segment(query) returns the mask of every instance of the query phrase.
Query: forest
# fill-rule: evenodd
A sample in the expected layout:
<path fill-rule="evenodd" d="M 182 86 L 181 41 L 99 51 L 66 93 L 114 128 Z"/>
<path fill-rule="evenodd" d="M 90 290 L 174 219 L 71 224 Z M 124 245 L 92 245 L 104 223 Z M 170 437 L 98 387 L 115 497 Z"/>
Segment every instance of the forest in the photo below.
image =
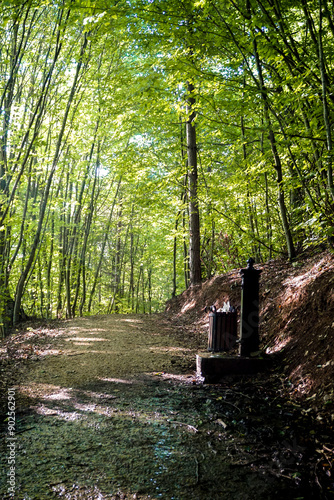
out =
<path fill-rule="evenodd" d="M 281 256 L 291 261 L 302 251 L 312 246 L 333 247 L 334 194 L 333 171 L 334 65 L 334 5 L 324 0 L 2 0 L 0 32 L 0 88 L 1 110 L 0 163 L 0 336 L 4 337 L 9 327 L 25 317 L 60 318 L 119 312 L 153 313 L 160 310 L 168 299 L 214 275 L 244 265 L 250 255 L 259 263 Z"/>

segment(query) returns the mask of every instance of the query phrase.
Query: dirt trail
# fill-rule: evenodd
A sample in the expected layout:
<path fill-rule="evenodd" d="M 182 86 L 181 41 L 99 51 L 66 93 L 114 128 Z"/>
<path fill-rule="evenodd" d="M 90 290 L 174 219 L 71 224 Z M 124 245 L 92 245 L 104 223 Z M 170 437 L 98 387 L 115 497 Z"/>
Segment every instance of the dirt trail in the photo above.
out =
<path fill-rule="evenodd" d="M 180 367 L 186 367 L 189 359 L 193 360 L 193 354 L 190 349 L 178 344 L 175 338 L 170 338 L 167 327 L 156 323 L 154 317 L 110 315 L 91 318 L 81 318 L 66 322 L 64 328 L 60 330 L 61 335 L 57 336 L 51 346 L 50 355 L 43 360 L 43 364 L 36 364 L 35 369 L 31 368 L 30 376 L 33 381 L 64 386 L 75 386 L 93 382 L 105 378 L 119 378 L 157 371 L 169 371 L 171 366 L 176 364 Z M 36 352 L 43 354 L 43 349 Z M 44 354 L 49 354 L 47 348 Z"/>
<path fill-rule="evenodd" d="M 302 418 L 297 407 L 285 406 L 277 394 L 271 394 L 264 378 L 228 381 L 221 386 L 204 386 L 197 382 L 194 373 L 195 350 L 179 339 L 160 316 L 112 316 L 84 318 L 63 322 L 55 328 L 33 328 L 5 341 L 2 354 L 21 356 L 22 374 L 14 389 L 16 399 L 15 448 L 15 498 L 21 500 L 39 500 L 55 498 L 78 499 L 130 499 L 211 500 L 220 499 L 251 500 L 293 498 L 327 498 L 326 493 L 310 483 L 310 466 L 308 460 L 309 436 L 300 437 L 297 424 Z M 8 493 L 8 420 L 4 420 L 3 429 L 0 495 L 2 499 L 12 498 Z"/>

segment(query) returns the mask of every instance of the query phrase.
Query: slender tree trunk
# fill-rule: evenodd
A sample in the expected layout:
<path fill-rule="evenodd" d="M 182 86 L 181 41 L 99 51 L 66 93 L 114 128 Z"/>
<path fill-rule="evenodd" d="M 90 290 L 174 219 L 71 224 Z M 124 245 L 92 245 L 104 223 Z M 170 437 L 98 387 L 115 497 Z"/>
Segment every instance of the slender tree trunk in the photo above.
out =
<path fill-rule="evenodd" d="M 151 264 L 150 267 L 148 269 L 148 299 L 149 313 L 151 316 L 152 312 L 152 269 Z"/>
<path fill-rule="evenodd" d="M 143 268 L 142 275 L 142 298 L 143 310 L 143 314 L 147 313 L 146 312 L 146 307 L 145 290 L 145 283 L 144 274 L 144 270 Z"/>
<path fill-rule="evenodd" d="M 334 201 L 333 167 L 332 150 L 332 138 L 330 112 L 328 101 L 328 79 L 325 67 L 325 58 L 323 50 L 322 36 L 323 26 L 323 11 L 322 0 L 319 0 L 319 30 L 318 39 L 319 59 L 320 75 L 321 73 L 322 93 L 323 115 L 327 142 L 327 156 L 326 160 L 327 164 L 327 177 L 328 189 L 333 201 Z"/>
<path fill-rule="evenodd" d="M 65 216 L 66 223 L 65 227 L 66 243 L 66 251 L 65 255 L 66 260 L 65 277 L 66 304 L 66 318 L 71 318 L 71 278 L 72 256 L 73 246 L 70 245 L 70 236 L 69 238 L 70 231 L 71 215 L 70 210 L 67 212 L 67 216 Z M 65 200 L 71 200 L 72 196 L 72 189 L 73 185 L 72 182 L 69 182 L 69 173 L 67 173 L 67 182 L 65 196 Z"/>
<path fill-rule="evenodd" d="M 173 285 L 172 292 L 172 297 L 176 296 L 177 283 L 176 276 L 176 272 L 177 252 L 177 238 L 176 233 L 178 226 L 178 216 L 175 222 L 175 228 L 174 226 L 175 233 L 173 241 L 173 276 L 172 281 Z"/>
<path fill-rule="evenodd" d="M 46 317 L 48 318 L 52 318 L 52 285 L 51 278 L 52 272 L 51 274 L 53 256 L 54 246 L 54 240 L 55 226 L 54 215 L 52 212 L 51 217 L 51 239 L 50 244 L 49 257 L 47 265 L 47 294 Z"/>
<path fill-rule="evenodd" d="M 292 236 L 290 228 L 286 209 L 282 166 L 280 157 L 278 152 L 274 133 L 269 113 L 269 106 L 267 92 L 264 82 L 261 64 L 257 48 L 257 44 L 254 36 L 253 44 L 256 64 L 258 73 L 260 90 L 263 103 L 264 110 L 265 124 L 269 133 L 269 139 L 274 160 L 275 168 L 277 177 L 276 177 L 278 188 L 278 203 L 283 227 L 285 235 L 286 242 L 289 259 L 292 260 L 295 256 L 295 250 Z"/>
<path fill-rule="evenodd" d="M 269 250 L 269 259 L 272 259 L 272 232 L 271 217 L 269 203 L 269 195 L 268 176 L 266 172 L 264 173 L 265 185 L 265 198 L 266 220 L 266 231 L 267 239 Z"/>
<path fill-rule="evenodd" d="M 129 307 L 131 304 L 131 310 L 133 313 L 134 309 L 134 295 L 135 291 L 134 278 L 134 263 L 135 255 L 134 240 L 134 236 L 132 228 L 131 227 L 130 238 L 130 269 L 129 290 Z"/>
<path fill-rule="evenodd" d="M 187 203 L 189 211 L 188 194 L 188 173 L 185 174 L 183 181 L 183 191 L 181 195 L 181 201 L 184 207 L 182 210 L 182 218 L 183 240 L 183 258 L 184 280 L 185 288 L 188 289 L 190 280 L 189 269 L 189 257 L 186 238 L 186 209 L 185 207 Z M 186 139 L 184 139 L 184 130 L 182 120 L 180 116 L 180 130 L 181 158 L 182 164 L 185 163 L 186 167 L 188 167 L 188 163 L 186 147 Z"/>
<path fill-rule="evenodd" d="M 186 239 L 186 211 L 184 208 L 182 215 L 183 235 L 183 252 L 184 276 L 185 288 L 187 289 L 189 286 L 190 281 L 189 268 L 189 256 Z"/>
<path fill-rule="evenodd" d="M 75 295 L 71 311 L 73 317 L 75 317 L 77 302 L 79 297 L 80 287 L 80 281 L 81 273 L 83 278 L 82 289 L 82 297 L 80 307 L 80 314 L 82 315 L 83 308 L 86 300 L 86 282 L 85 277 L 86 257 L 86 253 L 87 245 L 94 213 L 96 200 L 96 187 L 98 175 L 98 170 L 100 163 L 100 147 L 98 143 L 94 180 L 91 194 L 91 198 L 87 216 L 82 247 L 80 254 L 79 264 L 77 272 L 76 287 Z M 95 143 L 96 136 L 95 135 L 89 158 L 89 162 L 91 162 Z M 98 123 L 96 127 L 95 133 L 97 133 L 98 127 Z"/>
<path fill-rule="evenodd" d="M 65 277 L 66 261 L 66 239 L 65 232 L 66 234 L 66 229 L 64 209 L 60 216 L 60 222 L 58 240 L 58 249 L 60 257 L 58 265 L 59 271 L 57 300 L 56 313 L 58 319 L 62 316 L 63 304 L 62 296 Z M 64 191 L 61 185 L 61 193 Z"/>
<path fill-rule="evenodd" d="M 115 195 L 113 201 L 105 231 L 103 240 L 101 250 L 97 267 L 95 273 L 92 287 L 90 293 L 89 301 L 88 306 L 88 312 L 92 311 L 91 310 L 92 302 L 95 292 L 98 281 L 98 279 L 100 272 L 105 251 L 106 244 L 112 221 L 113 213 L 116 202 L 118 197 L 119 189 L 120 189 L 122 176 L 121 176 L 118 182 Z"/>
<path fill-rule="evenodd" d="M 121 277 L 121 239 L 122 217 L 122 203 L 118 213 L 118 218 L 116 234 L 116 249 L 114 257 L 114 265 L 113 288 L 113 294 L 110 303 L 108 312 L 111 313 L 113 308 L 117 314 L 118 310 L 118 307 L 116 303 L 116 298 L 119 292 L 119 288 Z"/>
<path fill-rule="evenodd" d="M 139 294 L 140 286 L 143 270 L 143 265 L 141 264 L 139 269 L 138 280 L 137 278 L 136 296 L 136 309 L 135 311 L 137 315 L 139 312 Z"/>
<path fill-rule="evenodd" d="M 208 279 L 210 279 L 214 274 L 214 270 L 213 272 L 214 266 L 214 260 L 215 240 L 215 222 L 213 218 L 212 217 L 211 228 L 211 237 L 209 254 L 208 263 Z M 210 213 L 212 208 L 210 203 Z"/>
<path fill-rule="evenodd" d="M 259 257 L 257 247 L 255 243 L 255 230 L 253 210 L 250 193 L 249 181 L 247 181 L 247 195 L 248 215 L 250 228 L 252 236 L 251 251 L 254 256 L 256 262 L 259 262 Z M 244 118 L 245 117 L 241 116 L 241 130 L 242 140 L 243 158 L 246 170 L 247 155 L 246 142 L 245 131 Z M 245 78 L 242 85 L 245 86 Z M 244 92 L 243 95 L 244 97 Z"/>
<path fill-rule="evenodd" d="M 189 257 L 190 279 L 190 286 L 201 284 L 201 265 L 200 242 L 200 223 L 198 199 L 198 183 L 197 160 L 197 147 L 195 122 L 196 114 L 195 109 L 194 86 L 190 81 L 187 85 L 188 98 L 187 96 L 187 118 L 186 129 L 187 147 L 188 169 L 188 182 L 189 204 Z"/>
<path fill-rule="evenodd" d="M 45 295 L 43 285 L 42 265 L 41 262 L 41 256 L 39 255 L 37 259 L 37 265 L 38 281 L 40 296 L 40 310 L 41 318 L 45 317 L 44 316 L 44 303 Z"/>
<path fill-rule="evenodd" d="M 177 283 L 177 271 L 176 267 L 177 261 L 177 235 L 176 235 L 178 228 L 179 221 L 181 214 L 182 210 L 179 210 L 176 218 L 175 223 L 174 229 L 175 233 L 173 241 L 173 276 L 172 280 L 173 286 L 172 293 L 172 297 L 176 297 Z"/>

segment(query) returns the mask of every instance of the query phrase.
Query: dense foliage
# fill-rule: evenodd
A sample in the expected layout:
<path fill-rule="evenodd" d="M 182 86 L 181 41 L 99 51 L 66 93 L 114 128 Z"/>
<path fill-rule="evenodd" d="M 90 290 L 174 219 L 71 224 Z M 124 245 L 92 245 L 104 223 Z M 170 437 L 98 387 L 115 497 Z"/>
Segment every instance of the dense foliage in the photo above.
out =
<path fill-rule="evenodd" d="M 202 278 L 242 265 L 251 253 L 259 262 L 283 253 L 291 260 L 305 246 L 321 243 L 332 246 L 334 209 L 333 150 L 334 83 L 333 79 L 334 9 L 330 1 L 282 0 L 136 0 L 132 1 L 86 0 L 5 0 L 1 5 L 0 56 L 1 130 L 0 147 L 0 301 L 2 331 L 25 314 L 46 317 L 71 317 L 79 314 L 134 311 L 147 313 L 157 310 L 166 299 L 189 286 L 189 251 L 193 244 L 192 215 L 198 209 Z M 196 173 L 189 164 L 189 149 L 197 152 Z M 189 134 L 196 123 L 196 136 L 189 143 Z"/>

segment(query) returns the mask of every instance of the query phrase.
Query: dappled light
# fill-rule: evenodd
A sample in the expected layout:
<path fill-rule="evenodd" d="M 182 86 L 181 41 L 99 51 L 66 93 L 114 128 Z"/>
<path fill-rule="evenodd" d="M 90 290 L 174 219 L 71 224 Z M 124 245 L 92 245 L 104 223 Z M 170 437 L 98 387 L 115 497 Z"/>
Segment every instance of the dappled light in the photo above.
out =
<path fill-rule="evenodd" d="M 298 301 L 302 296 L 305 292 L 305 288 L 309 286 L 318 279 L 325 273 L 332 268 L 332 264 L 326 257 L 313 265 L 310 269 L 305 272 L 294 277 L 290 277 L 283 282 L 283 286 L 285 287 L 285 292 L 283 296 L 283 300 L 287 303 Z"/>
<path fill-rule="evenodd" d="M 111 378 L 100 378 L 99 376 L 99 380 L 106 382 L 110 382 L 120 384 L 124 384 L 131 385 L 137 381 L 129 379 Z"/>
<path fill-rule="evenodd" d="M 266 348 L 266 353 L 269 354 L 273 354 L 273 353 L 281 351 L 292 339 L 292 337 L 283 337 L 282 335 L 282 338 L 278 337 L 274 340 L 274 342 L 272 346 Z"/>
<path fill-rule="evenodd" d="M 97 0 L 3 0 L 0 9 L 0 440 L 0 498 L 23 500 L 264 500 L 301 499 L 334 500 L 334 169 L 334 4 L 328 0 L 213 0 Z"/>
<path fill-rule="evenodd" d="M 41 357 L 48 356 L 57 356 L 64 353 L 65 352 L 64 350 L 50 349 L 38 349 L 33 351 L 36 356 L 43 356 Z"/>
<path fill-rule="evenodd" d="M 126 323 L 137 324 L 144 324 L 143 320 L 134 318 L 124 318 L 124 317 L 122 318 L 115 321 L 117 321 Z"/>
<path fill-rule="evenodd" d="M 193 300 L 189 302 L 184 305 L 181 310 L 181 313 L 185 313 L 185 312 L 190 310 L 194 308 L 196 306 L 196 302 L 197 301 Z"/>
<path fill-rule="evenodd" d="M 293 390 L 297 396 L 301 396 L 309 394 L 309 393 L 311 389 L 314 384 L 314 382 L 310 377 L 309 375 L 304 375 L 302 365 L 299 365 L 293 370 L 291 374 L 291 378 Z"/>
<path fill-rule="evenodd" d="M 75 341 L 80 342 L 78 341 L 87 342 L 100 342 L 105 341 L 103 342 L 108 342 L 109 340 L 105 338 L 100 338 L 82 337 L 72 337 L 74 338 L 66 339 L 66 341 Z"/>
<path fill-rule="evenodd" d="M 152 375 L 157 377 L 161 377 L 162 379 L 174 381 L 182 383 L 189 383 L 194 384 L 198 382 L 198 380 L 195 374 L 187 375 L 183 375 L 171 373 L 163 372 L 152 372 L 154 373 L 150 373 L 147 375 Z"/>
<path fill-rule="evenodd" d="M 67 400 L 71 399 L 70 391 L 73 389 L 63 389 L 58 392 L 43 397 L 46 399 L 53 400 Z"/>
<path fill-rule="evenodd" d="M 187 353 L 193 352 L 193 350 L 189 348 L 177 347 L 171 347 L 153 346 L 148 346 L 149 349 L 153 351 L 170 353 L 174 353 L 181 356 Z"/>
<path fill-rule="evenodd" d="M 103 337 L 80 335 L 80 323 L 87 325 L 87 319 L 75 319 L 76 337 L 70 336 L 71 342 L 84 338 L 76 351 L 67 349 L 69 339 L 66 329 L 55 338 L 53 346 L 60 355 L 38 356 L 32 354 L 28 362 L 29 369 L 22 382 L 16 386 L 16 395 L 21 407 L 27 408 L 18 418 L 17 429 L 21 452 L 17 454 L 18 486 L 21 493 L 32 495 L 43 486 L 44 491 L 59 492 L 92 491 L 96 488 L 108 499 L 107 492 L 126 492 L 126 497 L 151 498 L 199 498 L 232 497 L 245 481 L 254 498 L 266 500 L 287 481 L 295 496 L 303 491 L 293 477 L 297 473 L 302 485 L 306 483 L 309 471 L 303 446 L 307 443 L 297 425 L 303 418 L 297 406 L 285 401 L 280 392 L 267 383 L 266 375 L 226 382 L 221 385 L 202 386 L 194 371 L 194 350 L 188 341 L 180 343 L 178 337 L 154 318 L 146 317 L 143 330 L 139 331 L 136 323 L 128 323 L 127 329 L 119 336 L 119 317 L 111 316 L 106 320 Z M 37 335 L 30 337 L 32 353 L 38 352 L 47 340 Z M 294 390 L 301 394 L 310 381 L 298 373 Z M 223 474 L 225 479 L 218 486 L 216 478 Z M 263 475 L 273 478 L 271 483 L 263 482 Z M 33 479 L 38 463 L 38 483 Z M 298 450 L 298 454 L 291 456 L 290 448 Z"/>
<path fill-rule="evenodd" d="M 90 334 L 91 335 L 95 335 L 98 333 L 105 333 L 106 330 L 101 328 L 92 328 L 94 327 L 88 328 L 84 328 L 80 329 L 80 327 L 75 327 L 77 328 L 72 328 L 68 330 L 67 331 L 67 336 L 70 336 L 77 335 L 78 331 L 82 336 L 82 334 L 86 334 L 86 335 Z"/>
<path fill-rule="evenodd" d="M 51 408 L 48 406 L 44 404 L 40 404 L 35 406 L 33 404 L 31 407 L 36 413 L 38 415 L 50 417 L 57 417 L 62 419 L 66 421 L 70 421 L 81 420 L 86 417 L 81 414 L 81 413 L 73 411 L 64 411 L 58 408 L 53 407 Z"/>
<path fill-rule="evenodd" d="M 216 480 L 217 474 L 226 474 L 224 483 L 220 487 L 221 494 L 230 496 L 236 487 L 236 479 L 241 482 L 247 480 L 248 488 L 258 498 L 266 498 L 267 485 L 261 479 L 262 472 L 269 469 L 279 475 L 279 466 L 275 463 L 277 447 L 268 443 L 275 443 L 277 433 L 281 432 L 284 414 L 277 418 L 277 410 L 283 403 L 279 400 L 269 412 L 270 421 L 259 429 L 255 424 L 264 402 L 261 398 L 262 383 L 259 378 L 257 392 L 244 398 L 241 393 L 248 388 L 241 385 L 232 389 L 227 386 L 207 388 L 197 385 L 189 385 L 173 374 L 152 373 L 144 379 L 127 379 L 109 378 L 92 381 L 89 385 L 95 389 L 77 387 L 67 388 L 50 384 L 35 384 L 34 390 L 29 392 L 31 411 L 21 419 L 22 432 L 19 443 L 26 454 L 18 456 L 18 466 L 25 465 L 20 475 L 23 491 L 35 492 L 35 484 L 32 477 L 34 457 L 38 457 L 40 482 L 44 477 L 52 486 L 53 490 L 68 491 L 69 485 L 81 484 L 86 490 L 95 485 L 103 492 L 108 488 L 114 491 L 130 491 L 135 492 L 139 489 L 152 497 L 170 498 L 176 494 L 182 498 L 195 498 L 203 494 L 201 483 L 205 484 L 206 498 L 214 497 L 217 486 Z M 248 430 L 252 439 L 251 448 L 257 451 L 257 460 L 249 462 L 250 446 L 243 445 L 246 414 L 252 423 Z M 279 459 L 283 461 L 285 451 L 291 444 L 291 438 L 284 447 L 278 449 Z M 259 440 L 259 432 L 265 436 L 267 448 Z M 28 394 L 28 386 L 21 386 L 20 390 Z M 61 466 L 63 462 L 70 464 L 64 472 Z M 295 459 L 289 466 L 297 467 Z M 232 478 L 230 472 L 232 466 L 234 471 Z M 85 479 L 77 474 L 84 473 Z M 89 480 L 94 476 L 94 484 Z"/>
<path fill-rule="evenodd" d="M 55 393 L 59 391 L 63 391 L 64 390 L 68 391 L 72 390 L 71 388 L 67 388 L 65 389 L 62 387 L 58 385 L 49 384 L 43 383 L 38 383 L 31 381 L 30 380 L 29 385 L 22 385 L 18 386 L 19 390 L 23 393 L 28 395 L 32 397 L 35 397 L 39 395 L 47 395 Z"/>

